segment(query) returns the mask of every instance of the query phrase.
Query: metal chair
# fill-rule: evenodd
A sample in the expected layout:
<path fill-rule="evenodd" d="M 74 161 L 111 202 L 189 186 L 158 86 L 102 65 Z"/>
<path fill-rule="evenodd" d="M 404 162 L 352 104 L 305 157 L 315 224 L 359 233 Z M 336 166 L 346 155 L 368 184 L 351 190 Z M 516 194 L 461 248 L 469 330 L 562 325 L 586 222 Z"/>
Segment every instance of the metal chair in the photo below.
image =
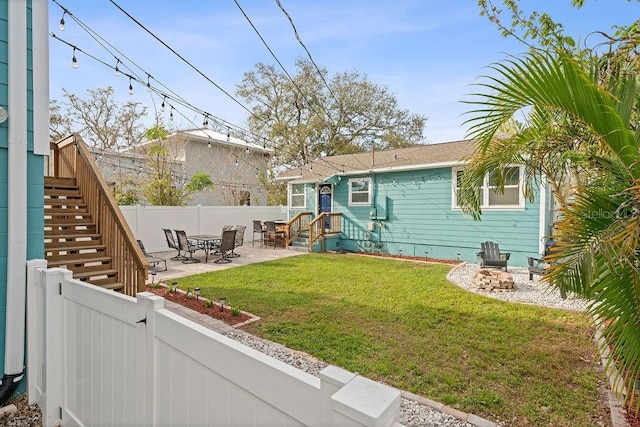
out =
<path fill-rule="evenodd" d="M 142 241 L 140 240 L 136 240 L 139 246 L 146 258 L 152 270 L 153 268 L 155 272 L 166 271 L 167 267 L 166 260 L 162 258 L 150 255 L 146 251 Z M 162 269 L 155 269 L 163 262 L 164 268 Z"/>
<path fill-rule="evenodd" d="M 262 221 L 258 220 L 253 220 L 253 230 L 252 243 L 252 247 L 254 246 L 255 242 L 255 235 L 257 232 L 260 236 L 260 248 L 264 244 L 264 240 L 265 230 L 262 224 Z"/>
<path fill-rule="evenodd" d="M 231 262 L 232 252 L 234 248 L 236 235 L 237 230 L 224 230 L 223 233 L 219 250 L 221 257 L 213 262 L 216 263 L 227 263 Z"/>
<path fill-rule="evenodd" d="M 185 231 L 181 230 L 175 230 L 176 235 L 178 239 L 178 246 L 180 250 L 184 251 L 185 255 L 188 251 L 189 255 L 181 262 L 186 264 L 190 263 L 197 263 L 201 261 L 193 257 L 194 252 L 199 249 L 198 245 L 191 243 L 188 239 Z"/>
<path fill-rule="evenodd" d="M 231 252 L 231 257 L 238 257 L 241 255 L 236 253 L 235 252 L 235 248 L 236 248 L 243 245 L 244 234 L 246 229 L 246 226 L 238 225 L 235 227 L 236 233 L 235 238 L 234 247 Z"/>
<path fill-rule="evenodd" d="M 163 228 L 167 244 L 169 248 L 177 250 L 177 255 L 169 259 L 174 260 L 186 260 L 187 258 L 186 256 L 181 254 L 181 250 L 176 242 L 174 238 L 173 233 L 170 229 L 165 229 Z"/>
<path fill-rule="evenodd" d="M 266 221 L 265 224 L 266 229 L 265 232 L 265 246 L 272 244 L 275 250 L 276 245 L 278 244 L 278 240 L 280 240 L 280 244 L 284 247 L 284 232 L 277 230 L 276 226 L 274 221 Z"/>

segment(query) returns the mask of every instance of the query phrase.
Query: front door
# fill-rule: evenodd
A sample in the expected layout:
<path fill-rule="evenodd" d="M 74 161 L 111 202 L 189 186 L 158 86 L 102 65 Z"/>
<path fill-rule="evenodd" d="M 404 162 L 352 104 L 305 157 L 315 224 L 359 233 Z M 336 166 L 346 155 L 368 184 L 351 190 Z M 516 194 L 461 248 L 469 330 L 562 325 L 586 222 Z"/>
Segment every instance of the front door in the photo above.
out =
<path fill-rule="evenodd" d="M 326 212 L 332 212 L 332 184 L 321 184 L 319 187 L 319 204 L 318 202 L 319 210 L 319 214 Z M 326 216 L 325 228 L 328 229 L 330 228 L 330 218 Z"/>

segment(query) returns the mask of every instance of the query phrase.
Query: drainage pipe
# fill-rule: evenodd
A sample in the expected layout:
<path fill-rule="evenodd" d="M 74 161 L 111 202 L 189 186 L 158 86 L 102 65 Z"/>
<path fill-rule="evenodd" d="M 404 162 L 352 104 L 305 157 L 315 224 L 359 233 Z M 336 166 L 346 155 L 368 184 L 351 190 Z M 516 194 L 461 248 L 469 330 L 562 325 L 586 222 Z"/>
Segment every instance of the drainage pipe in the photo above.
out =
<path fill-rule="evenodd" d="M 15 391 L 24 374 L 25 320 L 26 286 L 26 246 L 27 226 L 26 222 L 27 204 L 26 194 L 27 189 L 27 0 L 12 0 L 6 2 L 8 9 L 8 104 L 7 108 L 9 115 L 7 122 L 8 126 L 8 210 L 7 269 L 4 374 L 0 386 L 0 406 L 4 405 Z"/>

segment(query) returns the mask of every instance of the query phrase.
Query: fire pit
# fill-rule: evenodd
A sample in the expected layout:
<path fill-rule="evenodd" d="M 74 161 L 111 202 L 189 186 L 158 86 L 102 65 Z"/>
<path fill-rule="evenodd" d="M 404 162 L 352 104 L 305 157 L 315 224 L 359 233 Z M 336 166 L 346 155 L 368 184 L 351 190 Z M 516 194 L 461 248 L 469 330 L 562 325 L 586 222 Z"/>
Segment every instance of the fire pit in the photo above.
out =
<path fill-rule="evenodd" d="M 478 290 L 502 292 L 515 290 L 515 287 L 512 275 L 502 271 L 496 270 L 480 269 L 475 275 L 473 279 L 472 286 Z"/>

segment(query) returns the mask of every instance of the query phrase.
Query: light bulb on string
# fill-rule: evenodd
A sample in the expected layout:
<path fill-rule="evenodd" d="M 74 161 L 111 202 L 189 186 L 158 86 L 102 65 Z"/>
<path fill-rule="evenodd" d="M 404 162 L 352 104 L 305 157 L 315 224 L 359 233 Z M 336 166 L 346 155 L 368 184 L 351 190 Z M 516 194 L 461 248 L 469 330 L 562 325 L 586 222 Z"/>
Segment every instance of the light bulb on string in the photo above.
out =
<path fill-rule="evenodd" d="M 76 51 L 76 47 L 73 48 L 72 61 L 72 67 L 76 69 L 78 68 L 78 64 L 75 53 Z"/>
<path fill-rule="evenodd" d="M 161 106 L 161 111 L 164 112 L 165 110 L 165 104 L 166 96 L 164 96 L 163 99 Z"/>
<path fill-rule="evenodd" d="M 151 92 L 151 88 L 150 81 L 151 76 L 148 73 L 147 76 L 147 83 L 146 87 L 148 92 Z"/>
<path fill-rule="evenodd" d="M 133 78 L 129 77 L 129 87 L 128 89 L 129 95 L 133 95 L 134 92 L 132 84 L 132 79 Z"/>
<path fill-rule="evenodd" d="M 117 61 L 115 67 L 115 75 L 117 78 L 120 74 L 120 71 L 118 66 L 120 62 L 120 61 L 117 57 L 116 59 Z"/>
<path fill-rule="evenodd" d="M 170 119 L 172 122 L 174 118 L 173 114 L 173 110 L 174 110 L 173 106 L 171 106 L 170 115 Z"/>
<path fill-rule="evenodd" d="M 64 11 L 59 23 L 59 29 L 62 31 L 64 31 L 65 27 L 65 22 L 64 17 L 66 13 L 66 10 Z"/>
<path fill-rule="evenodd" d="M 246 146 L 246 154 L 248 155 L 250 152 L 248 144 Z"/>
<path fill-rule="evenodd" d="M 227 130 L 227 141 L 230 141 L 230 128 L 228 125 Z"/>
<path fill-rule="evenodd" d="M 237 157 L 235 161 L 235 166 L 237 167 L 239 164 Z"/>
<path fill-rule="evenodd" d="M 207 148 L 211 148 L 212 147 L 210 139 L 207 143 Z"/>

